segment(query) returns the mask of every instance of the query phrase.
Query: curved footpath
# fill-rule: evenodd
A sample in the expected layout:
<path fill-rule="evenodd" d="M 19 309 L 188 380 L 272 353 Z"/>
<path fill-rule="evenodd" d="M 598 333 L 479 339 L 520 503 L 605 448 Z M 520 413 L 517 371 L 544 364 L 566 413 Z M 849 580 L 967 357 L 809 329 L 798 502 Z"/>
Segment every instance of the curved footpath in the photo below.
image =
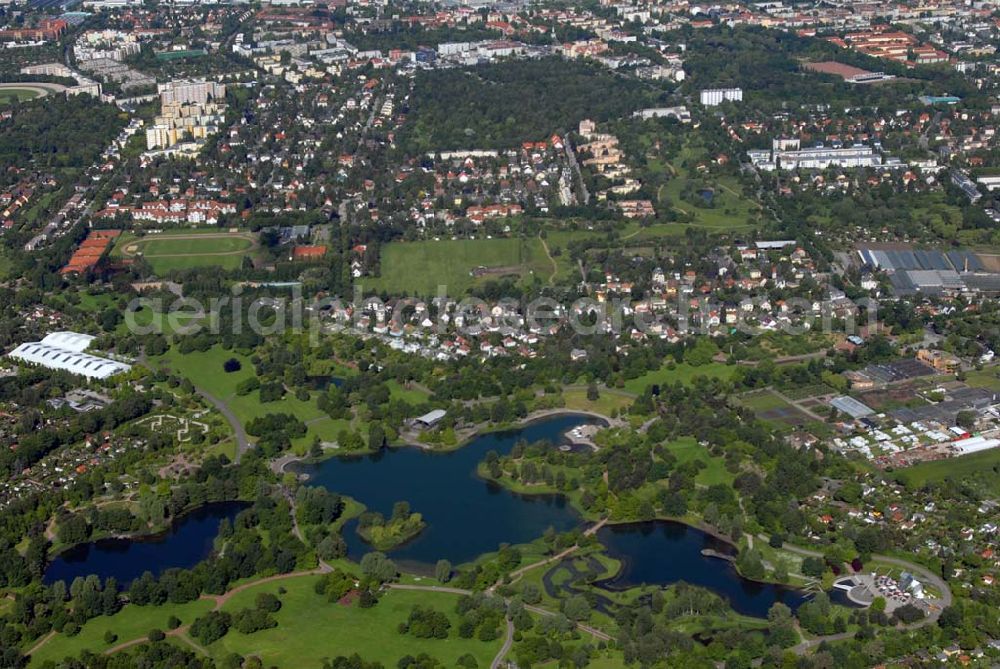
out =
<path fill-rule="evenodd" d="M 226 418 L 233 430 L 236 440 L 237 447 L 235 454 L 235 462 L 239 462 L 242 455 L 250 449 L 252 445 L 242 424 L 230 408 L 227 403 L 204 390 L 195 386 L 195 391 L 210 403 Z"/>

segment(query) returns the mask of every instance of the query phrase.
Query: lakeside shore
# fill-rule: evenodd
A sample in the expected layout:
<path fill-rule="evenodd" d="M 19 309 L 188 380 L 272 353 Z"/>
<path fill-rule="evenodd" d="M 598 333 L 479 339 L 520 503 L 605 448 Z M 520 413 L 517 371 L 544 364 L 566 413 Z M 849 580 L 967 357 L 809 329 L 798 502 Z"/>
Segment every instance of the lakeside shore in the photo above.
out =
<path fill-rule="evenodd" d="M 534 423 L 558 416 L 584 416 L 603 421 L 607 427 L 619 427 L 625 425 L 624 421 L 595 412 L 581 409 L 553 408 L 533 411 L 518 421 L 496 425 L 481 424 L 462 429 L 455 434 L 460 437 L 454 445 L 436 446 L 421 442 L 411 437 L 401 436 L 399 443 L 387 445 L 388 449 L 415 448 L 434 453 L 445 453 L 461 449 L 479 437 L 488 434 L 525 428 Z M 286 473 L 288 465 L 300 463 L 318 463 L 333 457 L 352 457 L 372 454 L 376 451 L 367 448 L 355 451 L 345 452 L 335 448 L 324 449 L 322 456 L 300 455 L 289 452 L 271 461 L 269 465 L 273 472 L 280 476 Z"/>

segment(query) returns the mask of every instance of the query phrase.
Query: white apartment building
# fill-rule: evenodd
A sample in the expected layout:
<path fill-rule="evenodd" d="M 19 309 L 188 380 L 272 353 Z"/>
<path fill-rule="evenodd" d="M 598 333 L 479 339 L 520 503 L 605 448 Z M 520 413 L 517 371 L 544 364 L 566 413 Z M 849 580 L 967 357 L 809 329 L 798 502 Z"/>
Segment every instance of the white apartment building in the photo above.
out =
<path fill-rule="evenodd" d="M 740 88 L 725 88 L 723 89 L 705 89 L 700 92 L 700 101 L 703 106 L 716 106 L 726 102 L 741 102 L 743 99 L 743 90 Z"/>

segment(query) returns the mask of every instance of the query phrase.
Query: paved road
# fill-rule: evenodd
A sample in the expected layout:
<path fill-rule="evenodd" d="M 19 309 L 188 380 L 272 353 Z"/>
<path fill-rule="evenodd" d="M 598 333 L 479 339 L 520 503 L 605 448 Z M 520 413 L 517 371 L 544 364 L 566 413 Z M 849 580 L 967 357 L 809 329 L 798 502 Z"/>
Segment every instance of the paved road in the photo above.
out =
<path fill-rule="evenodd" d="M 514 632 L 514 625 L 512 620 L 508 617 L 506 620 L 506 630 L 504 643 L 491 663 L 491 669 L 499 669 L 505 657 L 512 647 Z"/>
<path fill-rule="evenodd" d="M 242 424 L 226 403 L 213 395 L 197 387 L 195 391 L 213 405 L 226 419 L 230 424 L 233 430 L 237 443 L 237 447 L 235 457 L 235 461 L 238 463 L 244 453 L 248 451 L 253 447 Z"/>

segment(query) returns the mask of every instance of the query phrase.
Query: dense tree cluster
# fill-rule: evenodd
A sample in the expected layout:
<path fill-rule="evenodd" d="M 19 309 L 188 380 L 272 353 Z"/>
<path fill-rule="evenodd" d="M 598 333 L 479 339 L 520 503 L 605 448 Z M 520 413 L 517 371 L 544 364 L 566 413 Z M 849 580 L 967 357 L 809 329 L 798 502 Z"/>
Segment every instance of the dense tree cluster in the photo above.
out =
<path fill-rule="evenodd" d="M 403 130 L 400 144 L 411 156 L 430 151 L 451 150 L 469 147 L 507 149 L 526 141 L 540 141 L 559 131 L 566 132 L 584 118 L 603 120 L 624 116 L 655 101 L 655 97 L 640 82 L 615 76 L 598 66 L 578 61 L 548 58 L 539 60 L 521 60 L 478 66 L 469 70 L 422 70 L 418 73 L 411 102 L 411 116 Z"/>

